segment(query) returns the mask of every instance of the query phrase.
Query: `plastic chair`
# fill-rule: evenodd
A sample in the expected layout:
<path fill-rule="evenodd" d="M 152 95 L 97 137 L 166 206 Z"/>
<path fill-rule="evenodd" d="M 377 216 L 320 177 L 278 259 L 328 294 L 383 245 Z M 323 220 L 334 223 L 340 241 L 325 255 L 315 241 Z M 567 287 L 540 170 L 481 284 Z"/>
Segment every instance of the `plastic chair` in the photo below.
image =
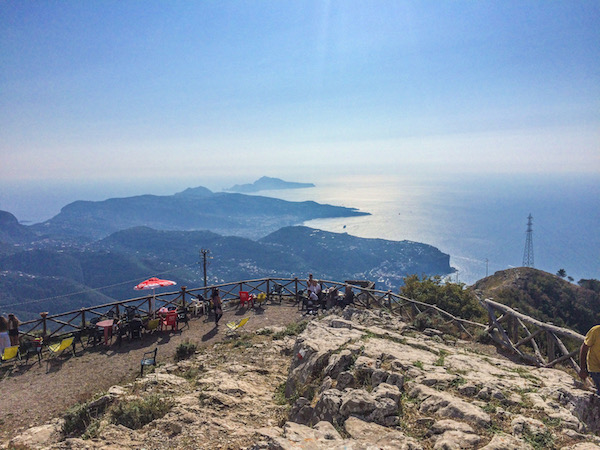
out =
<path fill-rule="evenodd" d="M 63 339 L 60 343 L 49 345 L 48 347 L 53 357 L 57 357 L 59 355 L 65 350 L 70 347 L 71 348 L 75 357 L 75 350 L 73 345 L 74 337 L 73 337 Z"/>
<path fill-rule="evenodd" d="M 245 317 L 247 318 L 243 318 L 238 322 L 233 321 L 226 324 L 226 326 L 230 329 L 227 333 L 228 335 L 236 332 L 240 329 L 249 321 L 249 317 Z"/>
<path fill-rule="evenodd" d="M 147 322 L 146 327 L 145 327 L 147 331 L 152 332 L 158 328 L 159 328 L 161 320 L 161 319 L 156 318 L 158 319 L 152 319 Z"/>
<path fill-rule="evenodd" d="M 11 360 L 16 358 L 16 359 L 20 360 L 19 346 L 18 345 L 16 346 L 6 347 L 4 350 L 0 361 L 3 362 Z"/>
<path fill-rule="evenodd" d="M 162 318 L 160 324 L 160 328 L 164 331 L 167 327 L 171 326 L 171 331 L 177 331 L 177 312 L 175 311 L 169 311 L 166 315 L 166 316 Z"/>
<path fill-rule="evenodd" d="M 152 365 L 156 366 L 156 361 L 157 349 L 159 348 L 156 348 L 152 351 L 146 352 L 143 354 L 143 358 L 141 360 L 141 367 L 140 376 L 143 376 L 144 367 Z"/>
<path fill-rule="evenodd" d="M 131 339 L 138 338 L 142 339 L 142 331 L 143 325 L 141 319 L 137 318 L 135 318 L 129 322 L 128 326 L 129 338 Z"/>
<path fill-rule="evenodd" d="M 188 315 L 187 310 L 182 310 L 177 313 L 177 319 L 178 329 L 181 330 L 179 326 L 180 323 L 182 323 L 189 328 L 189 319 Z"/>
<path fill-rule="evenodd" d="M 283 286 L 277 283 L 275 283 L 271 290 L 270 294 L 273 296 L 277 295 L 279 298 L 279 303 L 283 302 L 282 301 L 283 291 Z"/>
<path fill-rule="evenodd" d="M 267 297 L 265 293 L 260 293 L 256 298 L 256 302 L 261 309 L 262 307 L 262 306 L 266 301 L 266 299 Z"/>
<path fill-rule="evenodd" d="M 246 291 L 240 291 L 239 294 L 240 302 L 240 306 L 243 307 L 245 303 L 252 304 L 250 305 L 254 306 L 254 296 Z"/>

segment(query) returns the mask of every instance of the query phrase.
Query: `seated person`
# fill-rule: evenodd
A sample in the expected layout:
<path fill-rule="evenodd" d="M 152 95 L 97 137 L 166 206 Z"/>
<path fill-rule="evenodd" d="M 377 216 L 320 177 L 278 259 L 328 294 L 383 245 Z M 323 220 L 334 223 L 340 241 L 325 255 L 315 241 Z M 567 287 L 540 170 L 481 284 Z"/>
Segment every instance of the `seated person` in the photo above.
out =
<path fill-rule="evenodd" d="M 315 292 L 309 291 L 308 296 L 306 304 L 307 313 L 310 314 L 316 314 L 318 311 L 318 297 Z"/>

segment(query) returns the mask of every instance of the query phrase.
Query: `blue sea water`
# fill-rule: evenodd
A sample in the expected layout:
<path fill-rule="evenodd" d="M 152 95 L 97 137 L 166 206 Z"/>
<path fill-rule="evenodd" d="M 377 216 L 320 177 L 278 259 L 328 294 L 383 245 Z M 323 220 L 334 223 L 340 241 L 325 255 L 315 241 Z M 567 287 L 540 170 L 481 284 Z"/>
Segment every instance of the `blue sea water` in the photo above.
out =
<path fill-rule="evenodd" d="M 451 256 L 451 264 L 456 270 L 451 279 L 470 284 L 496 271 L 523 265 L 528 215 L 533 215 L 533 243 L 534 267 L 555 274 L 561 267 L 576 281 L 582 278 L 600 278 L 600 176 L 498 175 L 425 178 L 406 176 L 381 176 L 342 177 L 319 181 L 316 188 L 284 191 L 266 191 L 259 194 L 297 201 L 309 200 L 357 208 L 372 215 L 352 218 L 325 219 L 308 221 L 304 225 L 332 232 L 344 232 L 361 237 L 416 241 L 433 245 Z"/>
<path fill-rule="evenodd" d="M 526 238 L 527 218 L 530 213 L 533 217 L 534 267 L 553 273 L 562 268 L 576 281 L 582 278 L 600 278 L 600 176 L 586 175 L 568 176 L 530 175 L 440 176 L 427 178 L 406 174 L 372 175 L 332 176 L 315 180 L 287 178 L 291 181 L 313 181 L 317 187 L 294 190 L 262 191 L 257 194 L 293 201 L 313 200 L 317 202 L 356 208 L 372 214 L 368 216 L 307 221 L 304 225 L 332 232 L 344 232 L 361 237 L 416 241 L 432 245 L 451 255 L 451 264 L 456 270 L 451 279 L 470 284 L 496 271 L 522 265 Z M 203 185 L 215 191 L 235 183 L 230 180 L 174 180 L 169 183 L 135 183 L 129 182 L 103 184 L 41 183 L 0 184 L 0 209 L 13 213 L 24 223 L 40 222 L 57 214 L 61 207 L 75 200 L 101 200 L 112 197 L 146 194 L 169 195 L 189 187 Z"/>

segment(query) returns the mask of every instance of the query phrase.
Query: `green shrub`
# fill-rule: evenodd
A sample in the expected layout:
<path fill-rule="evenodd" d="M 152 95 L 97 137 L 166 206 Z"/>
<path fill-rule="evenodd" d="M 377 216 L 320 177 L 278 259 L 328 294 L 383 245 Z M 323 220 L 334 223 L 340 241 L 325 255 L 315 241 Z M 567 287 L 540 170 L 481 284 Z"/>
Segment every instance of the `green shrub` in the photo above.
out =
<path fill-rule="evenodd" d="M 63 434 L 67 436 L 81 436 L 93 420 L 87 407 L 87 403 L 75 405 L 67 410 L 63 417 L 64 419 L 64 423 L 62 429 Z"/>
<path fill-rule="evenodd" d="M 121 402 L 114 406 L 111 411 L 111 421 L 116 424 L 120 424 L 132 429 L 138 429 L 151 422 L 156 419 L 163 417 L 173 406 L 172 401 L 156 394 L 152 394 L 144 398 L 125 402 Z"/>
<path fill-rule="evenodd" d="M 300 322 L 295 322 L 287 326 L 285 330 L 278 332 L 273 335 L 273 339 L 276 340 L 281 339 L 286 336 L 296 336 L 303 332 L 306 328 L 308 324 L 308 321 L 302 321 Z"/>
<path fill-rule="evenodd" d="M 191 343 L 186 341 L 178 345 L 176 349 L 175 360 L 179 361 L 190 358 L 195 352 L 197 348 L 196 344 Z"/>

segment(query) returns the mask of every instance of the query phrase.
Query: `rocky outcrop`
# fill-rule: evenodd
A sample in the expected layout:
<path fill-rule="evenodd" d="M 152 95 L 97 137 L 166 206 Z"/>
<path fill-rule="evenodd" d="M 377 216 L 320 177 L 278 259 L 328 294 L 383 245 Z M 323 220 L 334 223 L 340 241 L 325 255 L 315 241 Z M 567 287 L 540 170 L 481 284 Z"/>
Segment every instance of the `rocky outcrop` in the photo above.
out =
<path fill-rule="evenodd" d="M 61 435 L 61 422 L 55 421 L 37 430 L 33 429 L 13 439 L 12 446 L 34 448 L 160 448 L 335 449 L 542 449 L 600 449 L 599 429 L 600 399 L 590 392 L 578 388 L 570 374 L 556 369 L 541 369 L 520 365 L 496 354 L 494 348 L 435 332 L 420 334 L 398 318 L 383 311 L 364 311 L 348 308 L 342 312 L 313 319 L 299 336 L 276 339 L 285 333 L 261 330 L 215 346 L 211 351 L 197 354 L 189 360 L 163 366 L 132 384 L 114 389 L 94 401 L 105 409 L 84 437 Z M 112 408 L 149 395 L 158 395 L 171 405 L 166 414 L 136 429 L 129 428 L 115 421 Z"/>

